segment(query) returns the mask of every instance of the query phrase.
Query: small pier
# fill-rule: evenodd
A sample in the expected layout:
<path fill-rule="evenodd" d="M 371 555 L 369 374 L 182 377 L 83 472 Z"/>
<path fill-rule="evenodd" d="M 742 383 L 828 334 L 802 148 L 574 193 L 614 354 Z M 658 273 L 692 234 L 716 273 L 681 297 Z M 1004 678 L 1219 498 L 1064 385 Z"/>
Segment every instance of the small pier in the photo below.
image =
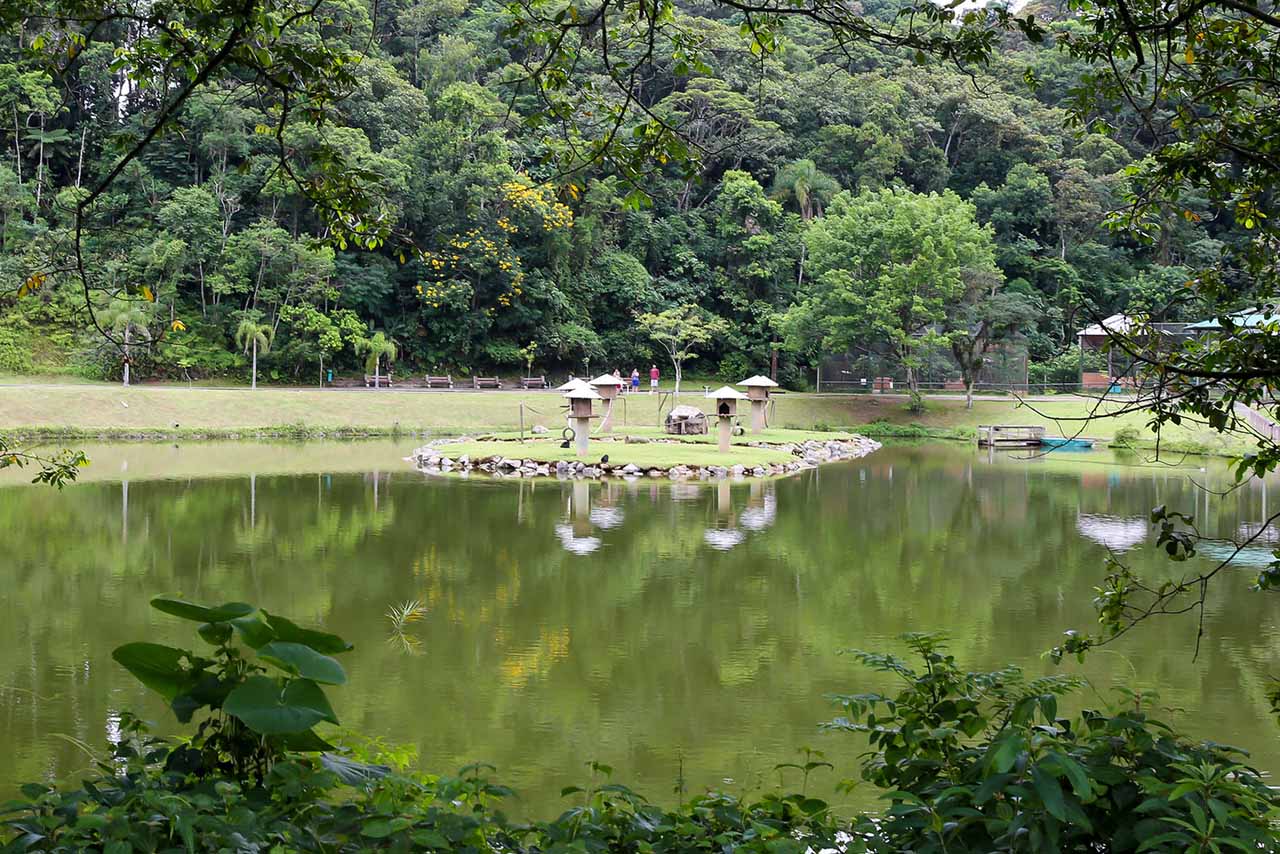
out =
<path fill-rule="evenodd" d="M 979 447 L 1037 447 L 1041 445 L 1045 437 L 1045 428 L 1041 426 L 993 425 L 978 425 L 977 430 L 977 438 Z"/>

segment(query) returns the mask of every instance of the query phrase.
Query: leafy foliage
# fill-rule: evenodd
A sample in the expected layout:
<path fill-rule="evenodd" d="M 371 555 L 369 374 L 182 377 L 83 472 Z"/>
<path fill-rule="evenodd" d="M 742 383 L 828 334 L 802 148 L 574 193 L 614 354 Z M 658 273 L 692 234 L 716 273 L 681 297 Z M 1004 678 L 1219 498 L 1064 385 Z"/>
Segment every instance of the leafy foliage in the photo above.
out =
<path fill-rule="evenodd" d="M 904 683 L 897 695 L 857 694 L 837 698 L 845 713 L 826 726 L 836 730 L 866 733 L 873 749 L 862 765 L 862 778 L 882 790 L 889 805 L 884 814 L 859 823 L 856 850 L 895 852 L 1081 851 L 1156 852 L 1269 850 L 1275 840 L 1273 823 L 1280 818 L 1280 799 L 1241 753 L 1220 745 L 1191 743 L 1149 713 L 1159 699 L 1121 691 L 1121 704 L 1112 712 L 1087 709 L 1070 718 L 1060 711 L 1060 700 L 1080 686 L 1079 679 L 1057 676 L 1028 679 L 1015 668 L 985 673 L 963 672 L 937 636 L 911 635 L 905 638 L 921 669 L 896 656 L 861 652 L 854 654 L 865 665 Z"/>
<path fill-rule="evenodd" d="M 234 779 L 263 779 L 288 750 L 325 750 L 331 747 L 312 730 L 320 722 L 339 723 L 321 685 L 344 685 L 347 674 L 332 655 L 349 651 L 352 647 L 336 635 L 300 628 L 287 619 L 236 601 L 212 608 L 169 598 L 155 598 L 150 604 L 160 612 L 198 623 L 197 635 L 215 649 L 209 655 L 147 642 L 129 643 L 114 650 L 113 658 L 150 689 L 164 698 L 180 723 L 190 723 L 198 712 L 204 714 L 190 743 L 167 753 L 166 768 L 201 778 L 223 773 Z"/>

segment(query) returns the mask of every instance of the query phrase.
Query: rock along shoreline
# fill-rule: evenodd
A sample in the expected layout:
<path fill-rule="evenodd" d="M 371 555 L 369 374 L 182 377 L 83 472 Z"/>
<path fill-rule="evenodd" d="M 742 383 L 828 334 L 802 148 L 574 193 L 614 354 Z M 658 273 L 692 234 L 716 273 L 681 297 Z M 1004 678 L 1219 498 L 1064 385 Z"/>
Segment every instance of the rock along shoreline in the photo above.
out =
<path fill-rule="evenodd" d="M 782 477 L 815 468 L 822 464 L 850 460 L 866 456 L 882 447 L 880 443 L 865 437 L 856 435 L 848 439 L 813 440 L 791 443 L 750 442 L 744 447 L 763 448 L 788 452 L 795 458 L 790 462 L 750 466 L 738 464 L 728 466 L 687 464 L 639 466 L 635 464 L 588 463 L 581 461 L 563 461 L 547 462 L 496 453 L 484 456 L 447 455 L 447 445 L 473 441 L 465 438 L 441 438 L 419 447 L 407 459 L 421 471 L 431 474 L 460 473 L 481 473 L 497 478 L 549 477 L 563 479 L 620 477 L 634 479 L 645 477 L 679 480 L 705 480 L 753 477 Z"/>

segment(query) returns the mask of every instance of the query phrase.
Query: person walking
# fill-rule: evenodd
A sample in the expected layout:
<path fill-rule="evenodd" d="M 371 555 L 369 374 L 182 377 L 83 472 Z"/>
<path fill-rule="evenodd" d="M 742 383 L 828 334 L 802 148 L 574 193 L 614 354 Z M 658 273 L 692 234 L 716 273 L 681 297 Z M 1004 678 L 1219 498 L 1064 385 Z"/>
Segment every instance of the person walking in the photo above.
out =
<path fill-rule="evenodd" d="M 650 393 L 652 394 L 657 392 L 659 385 L 660 373 L 655 363 L 651 367 L 649 372 L 650 380 Z"/>
<path fill-rule="evenodd" d="M 637 368 L 633 368 L 630 377 L 630 384 L 632 393 L 638 393 L 640 385 L 640 374 Z"/>

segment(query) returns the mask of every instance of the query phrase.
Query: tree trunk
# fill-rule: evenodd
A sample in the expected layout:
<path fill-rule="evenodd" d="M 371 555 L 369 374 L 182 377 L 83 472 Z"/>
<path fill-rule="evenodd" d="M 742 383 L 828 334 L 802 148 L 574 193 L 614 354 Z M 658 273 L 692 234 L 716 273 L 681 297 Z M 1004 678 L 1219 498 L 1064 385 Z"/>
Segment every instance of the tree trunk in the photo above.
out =
<path fill-rule="evenodd" d="M 252 364 L 251 387 L 252 389 L 256 390 L 257 366 L 257 349 L 256 336 L 252 343 Z"/>
<path fill-rule="evenodd" d="M 682 377 L 682 364 L 678 361 L 673 361 L 675 381 L 674 384 L 674 399 L 678 399 Z"/>
<path fill-rule="evenodd" d="M 973 408 L 973 387 L 974 383 L 971 379 L 967 378 L 965 380 L 966 408 L 970 410 Z"/>
<path fill-rule="evenodd" d="M 380 388 L 380 356 L 375 356 L 375 389 Z"/>
<path fill-rule="evenodd" d="M 123 377 L 123 386 L 130 386 L 130 328 L 127 324 L 124 331 L 124 337 L 123 348 L 124 354 Z"/>

